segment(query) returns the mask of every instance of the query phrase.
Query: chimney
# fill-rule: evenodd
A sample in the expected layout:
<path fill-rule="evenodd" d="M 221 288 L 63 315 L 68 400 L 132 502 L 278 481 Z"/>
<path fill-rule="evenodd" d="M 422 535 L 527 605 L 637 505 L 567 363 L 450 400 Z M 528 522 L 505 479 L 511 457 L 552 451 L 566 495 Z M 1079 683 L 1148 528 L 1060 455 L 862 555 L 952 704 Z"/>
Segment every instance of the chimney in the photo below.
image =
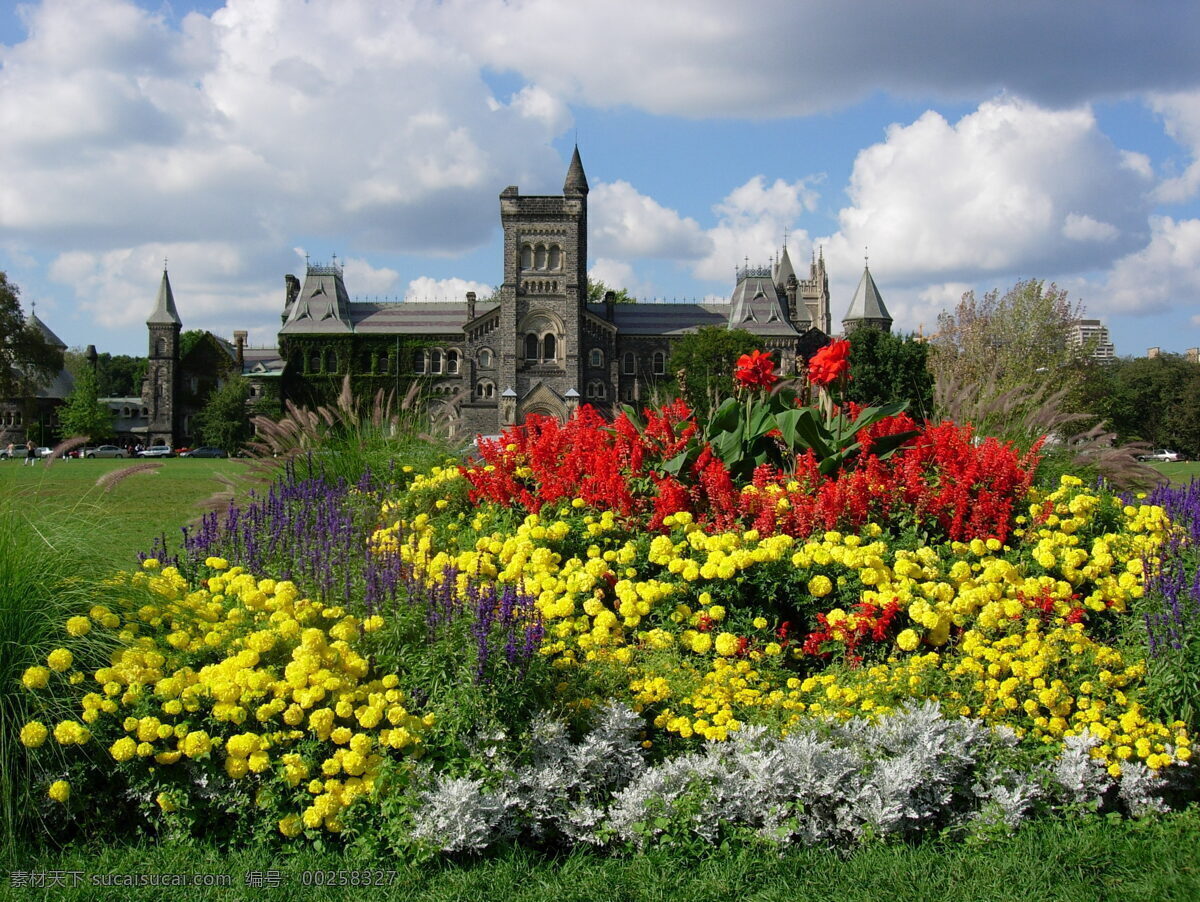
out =
<path fill-rule="evenodd" d="M 1151 347 L 1147 349 L 1146 357 L 1151 359 L 1159 357 L 1161 352 L 1159 347 Z"/>
<path fill-rule="evenodd" d="M 466 293 L 467 309 L 467 322 L 470 322 L 474 320 L 476 316 L 476 303 L 477 297 L 475 291 L 469 291 Z"/>
<path fill-rule="evenodd" d="M 614 322 L 616 293 L 612 290 L 607 290 L 604 295 L 605 317 L 608 322 Z"/>
<path fill-rule="evenodd" d="M 1200 363 L 1200 348 L 1190 348 L 1186 350 L 1185 355 L 1188 362 L 1195 363 Z"/>
<path fill-rule="evenodd" d="M 244 367 L 244 353 L 248 332 L 244 330 L 238 330 L 233 333 L 236 352 L 236 362 L 240 372 Z"/>

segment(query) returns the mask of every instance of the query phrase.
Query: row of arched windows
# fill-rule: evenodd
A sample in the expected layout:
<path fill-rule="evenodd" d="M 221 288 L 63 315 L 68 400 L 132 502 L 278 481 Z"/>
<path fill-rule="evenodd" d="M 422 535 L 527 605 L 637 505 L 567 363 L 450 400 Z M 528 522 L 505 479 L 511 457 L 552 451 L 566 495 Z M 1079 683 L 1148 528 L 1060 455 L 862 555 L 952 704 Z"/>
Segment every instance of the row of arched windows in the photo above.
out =
<path fill-rule="evenodd" d="M 662 351 L 656 351 L 651 354 L 650 367 L 650 374 L 663 377 L 666 373 L 666 354 Z M 636 375 L 638 371 L 638 363 L 637 356 L 632 352 L 626 352 L 622 358 L 622 374 L 627 375 Z"/>
<path fill-rule="evenodd" d="M 22 416 L 20 412 L 14 411 L 9 411 L 0 415 L 0 424 L 10 427 L 18 427 L 22 425 Z"/>
<path fill-rule="evenodd" d="M 423 349 L 417 354 L 415 362 L 415 372 L 423 374 L 440 375 L 456 375 L 460 373 L 461 352 L 454 348 L 446 350 L 439 348 Z"/>
<path fill-rule="evenodd" d="M 521 249 L 521 268 L 525 270 L 541 270 L 556 271 L 562 269 L 564 257 L 560 245 L 548 245 L 541 243 L 533 244 L 525 243 Z"/>
<path fill-rule="evenodd" d="M 548 333 L 540 336 L 529 332 L 525 338 L 525 358 L 527 363 L 553 363 L 557 361 L 557 343 L 555 335 Z"/>

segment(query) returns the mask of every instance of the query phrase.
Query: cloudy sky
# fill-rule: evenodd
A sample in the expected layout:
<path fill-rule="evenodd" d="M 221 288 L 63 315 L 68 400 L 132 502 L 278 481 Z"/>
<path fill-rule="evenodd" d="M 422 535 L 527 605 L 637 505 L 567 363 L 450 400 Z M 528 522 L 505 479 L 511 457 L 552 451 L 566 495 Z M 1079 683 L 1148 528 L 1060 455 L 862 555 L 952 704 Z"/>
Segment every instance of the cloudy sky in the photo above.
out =
<path fill-rule="evenodd" d="M 165 257 L 185 328 L 250 329 L 252 344 L 273 344 L 283 300 L 283 275 L 338 257 L 352 297 L 437 300 L 490 289 L 501 276 L 498 193 L 514 183 L 525 193 L 558 193 L 576 140 L 590 181 L 591 274 L 648 299 L 728 297 L 735 265 L 767 263 L 785 239 L 798 264 L 822 247 L 831 274 L 834 320 L 846 311 L 866 256 L 899 330 L 929 332 L 965 290 L 1005 289 L 1024 277 L 1056 282 L 1110 326 L 1119 355 L 1141 355 L 1152 345 L 1177 353 L 1200 344 L 1200 9 L 1193 0 L 1005 0 L 860 0 L 571 0 L 43 0 L 0 6 L 0 266 L 67 344 L 140 355 Z"/>

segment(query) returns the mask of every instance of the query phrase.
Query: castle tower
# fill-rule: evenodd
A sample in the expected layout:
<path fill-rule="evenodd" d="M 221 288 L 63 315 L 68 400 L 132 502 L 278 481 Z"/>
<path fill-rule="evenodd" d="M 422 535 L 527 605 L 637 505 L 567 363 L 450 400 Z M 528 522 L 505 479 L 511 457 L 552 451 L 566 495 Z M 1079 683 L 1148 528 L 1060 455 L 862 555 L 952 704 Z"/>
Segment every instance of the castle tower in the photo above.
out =
<path fill-rule="evenodd" d="M 149 409 L 147 444 L 164 444 L 173 448 L 177 428 L 175 404 L 178 389 L 179 347 L 182 324 L 177 312 L 167 272 L 164 268 L 154 311 L 146 321 L 149 335 L 148 364 L 146 380 L 143 386 L 143 405 Z"/>
<path fill-rule="evenodd" d="M 881 296 L 867 265 L 864 265 L 864 271 L 849 308 L 842 322 L 844 334 L 848 335 L 857 328 L 872 328 L 885 332 L 890 332 L 893 321 L 882 300 Z"/>
<path fill-rule="evenodd" d="M 521 196 L 516 186 L 507 187 L 500 195 L 501 218 L 504 235 L 504 280 L 499 290 L 501 350 L 499 354 L 497 388 L 516 392 L 515 419 L 521 423 L 528 412 L 566 418 L 572 391 L 578 393 L 583 381 L 582 328 L 587 299 L 587 182 L 577 146 L 568 167 L 562 196 Z"/>

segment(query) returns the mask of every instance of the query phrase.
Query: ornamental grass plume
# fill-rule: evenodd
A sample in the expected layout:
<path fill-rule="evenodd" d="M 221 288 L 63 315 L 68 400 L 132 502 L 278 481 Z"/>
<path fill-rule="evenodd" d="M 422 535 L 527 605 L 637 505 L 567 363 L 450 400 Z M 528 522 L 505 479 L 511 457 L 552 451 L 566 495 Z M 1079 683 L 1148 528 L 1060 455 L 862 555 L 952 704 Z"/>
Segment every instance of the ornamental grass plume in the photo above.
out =
<path fill-rule="evenodd" d="M 1024 450 L 1045 436 L 1042 482 L 1053 483 L 1062 472 L 1096 474 L 1118 489 L 1147 489 L 1164 481 L 1160 473 L 1136 459 L 1148 447 L 1142 442 L 1118 443 L 1116 436 L 1091 414 L 1069 412 L 1066 407 L 1070 387 L 1054 390 L 1051 384 L 1030 374 L 1023 383 L 1002 391 L 992 376 L 981 382 L 958 382 L 948 377 L 935 383 L 934 404 L 938 417 L 958 423 L 972 423 L 977 434 L 1014 442 Z"/>
<path fill-rule="evenodd" d="M 76 436 L 65 440 L 61 442 L 52 449 L 51 454 L 44 460 L 44 465 L 47 469 L 57 460 L 65 457 L 72 451 L 87 444 L 90 440 L 90 436 Z"/>
<path fill-rule="evenodd" d="M 153 461 L 147 461 L 134 464 L 130 466 L 110 471 L 100 476 L 95 484 L 107 494 L 128 477 L 138 474 L 145 474 L 156 471 L 162 466 L 161 462 Z"/>

